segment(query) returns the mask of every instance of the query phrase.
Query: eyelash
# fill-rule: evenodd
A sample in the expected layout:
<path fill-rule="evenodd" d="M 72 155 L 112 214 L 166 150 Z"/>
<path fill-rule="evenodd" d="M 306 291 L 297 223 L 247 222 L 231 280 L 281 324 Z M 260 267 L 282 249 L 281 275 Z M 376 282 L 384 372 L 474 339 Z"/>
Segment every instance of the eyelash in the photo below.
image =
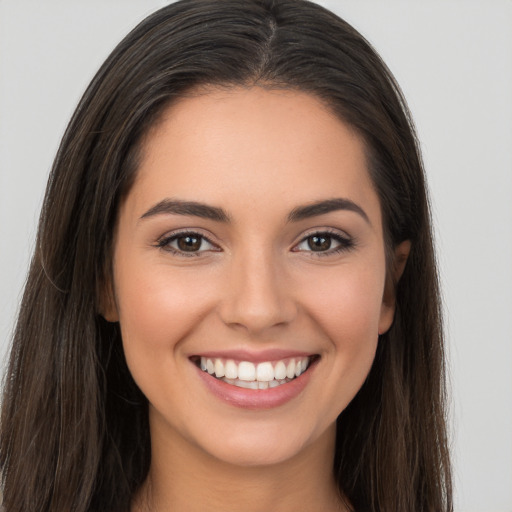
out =
<path fill-rule="evenodd" d="M 182 238 L 189 237 L 199 239 L 201 245 L 205 242 L 216 248 L 216 252 L 220 251 L 220 248 L 206 237 L 206 236 L 200 233 L 192 231 L 181 231 L 183 232 L 173 233 L 172 235 L 164 237 L 157 242 L 156 247 L 178 256 L 187 257 L 196 257 L 201 256 L 204 251 L 185 251 L 175 248 L 170 245 L 172 242 L 177 241 Z"/>
<path fill-rule="evenodd" d="M 309 252 L 312 257 L 322 257 L 334 255 L 343 252 L 351 250 L 355 246 L 356 242 L 353 238 L 346 236 L 341 236 L 338 232 L 328 230 L 315 231 L 302 238 L 299 243 L 294 246 L 291 252 Z M 188 251 L 181 250 L 171 246 L 170 244 L 182 238 L 189 237 L 198 239 L 200 242 L 200 246 L 205 242 L 216 248 L 214 252 L 220 252 L 221 249 L 204 235 L 200 233 L 192 231 L 182 231 L 162 238 L 157 242 L 156 247 L 181 257 L 200 257 L 206 250 Z M 339 244 L 336 248 L 328 248 L 326 251 L 303 250 L 297 249 L 297 247 L 306 242 L 313 237 L 326 238 L 333 240 Z"/>
<path fill-rule="evenodd" d="M 312 257 L 325 257 L 335 255 L 353 249 L 356 244 L 356 240 L 351 237 L 342 235 L 338 232 L 327 229 L 316 231 L 310 233 L 303 237 L 299 243 L 295 245 L 293 251 L 296 252 L 309 252 Z M 337 247 L 328 249 L 324 251 L 316 251 L 312 250 L 306 251 L 302 251 L 295 248 L 306 242 L 313 237 L 326 238 L 333 240 L 339 244 Z"/>

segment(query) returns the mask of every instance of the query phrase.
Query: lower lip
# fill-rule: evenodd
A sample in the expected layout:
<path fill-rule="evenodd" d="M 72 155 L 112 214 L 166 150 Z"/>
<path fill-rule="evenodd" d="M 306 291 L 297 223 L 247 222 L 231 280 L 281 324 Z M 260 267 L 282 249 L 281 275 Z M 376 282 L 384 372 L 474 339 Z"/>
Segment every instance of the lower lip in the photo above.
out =
<path fill-rule="evenodd" d="M 278 407 L 290 401 L 299 395 L 307 385 L 316 364 L 311 364 L 305 372 L 291 381 L 273 388 L 257 390 L 242 388 L 229 384 L 212 376 L 208 373 L 196 367 L 200 377 L 209 390 L 218 398 L 224 402 L 230 405 L 241 408 L 254 410 L 259 409 L 269 409 Z"/>

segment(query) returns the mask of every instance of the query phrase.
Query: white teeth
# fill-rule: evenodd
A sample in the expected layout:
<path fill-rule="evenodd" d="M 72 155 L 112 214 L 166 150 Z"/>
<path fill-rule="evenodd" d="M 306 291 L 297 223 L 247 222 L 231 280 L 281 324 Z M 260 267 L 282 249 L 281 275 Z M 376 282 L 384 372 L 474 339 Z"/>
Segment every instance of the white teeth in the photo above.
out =
<path fill-rule="evenodd" d="M 256 378 L 256 370 L 255 365 L 251 362 L 243 361 L 238 364 L 238 379 L 245 381 L 254 381 Z"/>
<path fill-rule="evenodd" d="M 258 389 L 258 382 L 256 381 L 246 381 L 238 379 L 235 384 L 236 386 L 248 389 Z"/>
<path fill-rule="evenodd" d="M 238 375 L 238 368 L 236 363 L 232 360 L 227 360 L 224 368 L 225 374 L 226 377 L 230 379 L 237 379 Z"/>
<path fill-rule="evenodd" d="M 264 381 L 268 382 L 274 380 L 274 369 L 272 363 L 268 362 L 258 363 L 256 370 L 256 379 L 259 381 Z"/>
<path fill-rule="evenodd" d="M 295 377 L 295 361 L 292 359 L 291 359 L 288 364 L 286 370 L 286 377 L 291 379 Z"/>
<path fill-rule="evenodd" d="M 298 358 L 294 358 L 278 361 L 274 363 L 268 361 L 255 364 L 251 362 L 247 361 L 236 362 L 230 359 L 226 360 L 219 358 L 210 358 L 202 356 L 199 362 L 199 367 L 210 374 L 230 384 L 250 389 L 265 389 L 275 387 L 291 380 L 301 375 L 307 368 L 310 361 L 310 357 Z"/>
<path fill-rule="evenodd" d="M 285 378 L 286 378 L 286 366 L 283 361 L 279 361 L 276 365 L 274 369 L 274 378 L 277 380 L 281 380 Z"/>
<path fill-rule="evenodd" d="M 216 359 L 215 362 L 214 366 L 215 370 L 215 374 L 217 378 L 223 377 L 225 375 L 225 371 L 223 362 L 219 359 Z"/>
<path fill-rule="evenodd" d="M 219 379 L 231 385 L 247 389 L 265 389 L 277 387 L 290 381 L 290 379 L 274 380 L 269 382 L 249 381 L 245 381 L 237 379 L 228 379 L 224 377 Z"/>
<path fill-rule="evenodd" d="M 309 364 L 309 358 L 303 358 L 297 362 L 295 373 L 295 376 L 299 376 L 301 374 L 305 372 Z"/>

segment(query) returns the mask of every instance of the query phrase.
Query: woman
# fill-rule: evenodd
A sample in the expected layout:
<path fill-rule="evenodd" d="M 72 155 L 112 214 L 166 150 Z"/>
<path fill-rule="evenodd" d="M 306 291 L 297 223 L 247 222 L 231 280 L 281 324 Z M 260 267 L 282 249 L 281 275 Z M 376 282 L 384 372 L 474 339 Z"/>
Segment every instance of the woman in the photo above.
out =
<path fill-rule="evenodd" d="M 37 245 L 17 325 L 2 409 L 1 459 L 5 510 L 91 511 L 200 510 L 451 510 L 450 477 L 444 418 L 443 356 L 438 293 L 422 167 L 406 105 L 389 71 L 364 39 L 342 20 L 315 4 L 293 0 L 190 0 L 169 5 L 146 19 L 123 40 L 98 72 L 73 116 L 56 158 L 43 207 Z"/>

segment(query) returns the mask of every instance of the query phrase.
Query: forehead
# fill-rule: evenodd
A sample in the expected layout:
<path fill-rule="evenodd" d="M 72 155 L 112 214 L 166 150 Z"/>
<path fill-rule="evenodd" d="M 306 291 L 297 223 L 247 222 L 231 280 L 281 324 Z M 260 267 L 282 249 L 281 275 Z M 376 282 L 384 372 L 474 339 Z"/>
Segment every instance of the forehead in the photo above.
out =
<path fill-rule="evenodd" d="M 378 203 L 367 169 L 364 141 L 353 129 L 333 114 L 319 99 L 306 93 L 289 90 L 269 90 L 258 87 L 212 90 L 183 98 L 168 108 L 159 121 L 149 132 L 143 145 L 142 160 L 134 186 L 130 194 L 139 203 L 178 195 L 181 199 L 227 204 L 232 203 L 261 205 L 276 200 L 293 208 L 297 204 L 338 196 L 348 197 L 358 202 Z"/>

